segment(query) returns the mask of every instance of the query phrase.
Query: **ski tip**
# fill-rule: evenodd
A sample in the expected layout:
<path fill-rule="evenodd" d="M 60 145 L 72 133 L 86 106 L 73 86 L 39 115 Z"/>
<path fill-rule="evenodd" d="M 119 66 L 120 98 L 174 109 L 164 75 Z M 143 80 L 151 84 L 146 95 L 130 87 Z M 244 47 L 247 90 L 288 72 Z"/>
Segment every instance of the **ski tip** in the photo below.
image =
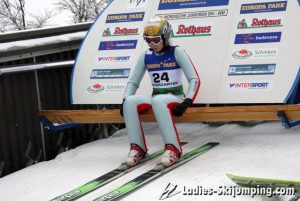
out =
<path fill-rule="evenodd" d="M 210 142 L 205 145 L 215 146 L 221 144 L 218 142 Z"/>
<path fill-rule="evenodd" d="M 189 143 L 187 142 L 183 141 L 185 142 L 181 142 L 181 145 L 185 145 Z"/>

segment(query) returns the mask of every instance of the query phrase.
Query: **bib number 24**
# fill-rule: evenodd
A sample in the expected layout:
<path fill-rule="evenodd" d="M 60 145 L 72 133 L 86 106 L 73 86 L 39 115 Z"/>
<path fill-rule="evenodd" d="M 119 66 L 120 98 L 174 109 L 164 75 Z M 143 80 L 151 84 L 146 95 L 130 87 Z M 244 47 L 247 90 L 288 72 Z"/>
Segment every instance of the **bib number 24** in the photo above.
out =
<path fill-rule="evenodd" d="M 152 75 L 154 79 L 153 79 L 155 83 L 161 83 L 159 82 L 164 81 L 169 82 L 169 78 L 168 73 L 165 72 L 161 74 L 157 73 L 153 73 Z"/>

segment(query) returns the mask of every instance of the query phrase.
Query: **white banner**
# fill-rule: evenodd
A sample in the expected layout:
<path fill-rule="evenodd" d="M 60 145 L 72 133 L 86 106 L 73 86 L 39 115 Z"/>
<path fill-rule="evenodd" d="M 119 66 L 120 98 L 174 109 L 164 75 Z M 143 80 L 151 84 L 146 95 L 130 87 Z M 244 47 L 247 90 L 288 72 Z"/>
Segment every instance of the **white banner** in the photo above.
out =
<path fill-rule="evenodd" d="M 90 29 L 79 51 L 74 67 L 72 77 L 72 104 L 116 104 L 121 103 L 124 89 L 139 56 L 145 52 L 148 47 L 142 37 L 144 24 L 153 16 L 162 16 L 168 19 L 173 28 L 173 33 L 171 39 L 173 45 L 178 45 L 184 48 L 196 67 L 201 80 L 201 86 L 195 102 L 200 103 L 284 103 L 295 86 L 300 65 L 299 49 L 300 45 L 300 7 L 297 1 L 266 1 L 262 2 L 257 0 L 188 0 L 180 1 L 158 0 L 113 0 L 98 18 Z M 143 79 L 137 94 L 151 97 L 152 91 L 151 82 L 147 74 Z M 188 84 L 186 79 L 182 80 L 186 91 Z"/>

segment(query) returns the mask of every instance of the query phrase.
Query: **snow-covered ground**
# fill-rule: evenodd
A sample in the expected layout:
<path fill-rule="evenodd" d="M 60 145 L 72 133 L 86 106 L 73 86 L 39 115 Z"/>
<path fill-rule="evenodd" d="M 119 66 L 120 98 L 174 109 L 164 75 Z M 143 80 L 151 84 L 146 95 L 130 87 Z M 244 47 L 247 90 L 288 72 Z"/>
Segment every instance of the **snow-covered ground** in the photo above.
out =
<path fill-rule="evenodd" d="M 235 185 L 224 174 L 229 173 L 246 176 L 281 178 L 296 180 L 300 180 L 300 126 L 289 129 L 282 127 L 280 122 L 265 122 L 252 126 L 243 126 L 234 123 L 218 126 L 199 123 L 177 124 L 182 141 L 190 142 L 183 147 L 186 152 L 196 146 L 210 142 L 220 142 L 220 145 L 200 156 L 142 187 L 122 199 L 126 201 L 157 201 L 169 183 L 173 186 L 177 185 L 176 191 L 178 194 L 164 200 L 171 201 L 190 201 L 194 200 L 213 201 L 217 200 L 228 201 L 234 200 L 239 201 L 266 201 L 288 201 L 293 196 L 274 196 L 270 198 L 266 196 L 239 196 L 235 197 L 220 195 L 184 195 L 184 189 L 195 188 L 219 190 L 220 186 L 231 187 Z M 45 201 L 71 190 L 117 167 L 126 156 L 129 149 L 129 145 L 125 129 L 121 130 L 108 139 L 96 141 L 79 147 L 61 154 L 54 160 L 39 163 L 0 179 L 0 201 Z M 155 166 L 156 159 L 126 175 L 79 199 L 83 201 L 88 201 L 113 189 Z M 160 132 L 155 123 L 146 123 L 144 127 L 150 153 L 164 147 Z"/>

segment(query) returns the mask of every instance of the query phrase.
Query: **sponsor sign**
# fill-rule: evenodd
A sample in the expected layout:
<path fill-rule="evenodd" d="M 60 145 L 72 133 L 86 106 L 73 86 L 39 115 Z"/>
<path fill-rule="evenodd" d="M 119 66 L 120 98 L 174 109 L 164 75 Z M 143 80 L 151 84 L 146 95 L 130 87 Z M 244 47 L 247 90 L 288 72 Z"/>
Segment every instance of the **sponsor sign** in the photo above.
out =
<path fill-rule="evenodd" d="M 273 58 L 277 57 L 278 51 L 278 49 L 276 48 L 266 48 L 248 49 L 244 48 L 242 49 L 238 49 L 233 51 L 232 54 L 232 58 L 236 59 L 240 59 L 257 58 Z"/>
<path fill-rule="evenodd" d="M 242 4 L 241 7 L 240 14 L 258 13 L 265 12 L 273 12 L 286 11 L 287 3 L 287 1 L 278 1 L 276 2 L 270 2 L 258 3 L 246 4 Z"/>
<path fill-rule="evenodd" d="M 88 92 L 93 93 L 98 93 L 104 91 L 104 86 L 98 83 L 96 84 L 90 85 L 87 89 Z"/>
<path fill-rule="evenodd" d="M 128 68 L 126 69 L 93 69 L 90 76 L 90 79 L 115 79 L 127 78 L 129 77 L 130 69 Z"/>
<path fill-rule="evenodd" d="M 242 44 L 259 43 L 267 43 L 276 42 L 280 42 L 281 36 L 281 32 L 268 32 L 266 33 L 254 33 L 242 34 L 238 34 L 236 35 L 234 44 Z"/>
<path fill-rule="evenodd" d="M 228 5 L 229 1 L 230 0 L 160 0 L 159 7 L 158 5 L 158 10 L 163 10 L 178 9 L 189 8 L 206 7 L 219 6 L 223 6 Z"/>
<path fill-rule="evenodd" d="M 143 21 L 145 12 L 136 12 L 134 13 L 129 13 L 115 14 L 111 14 L 107 15 L 106 22 L 107 23 L 115 23 L 126 22 L 130 22 Z"/>
<path fill-rule="evenodd" d="M 272 82 L 270 81 L 260 81 L 242 82 L 235 82 L 231 81 L 233 82 L 228 82 L 227 86 L 227 90 L 230 91 L 251 91 L 266 90 L 270 90 L 272 86 Z"/>
<path fill-rule="evenodd" d="M 279 27 L 283 26 L 283 19 L 280 17 L 264 17 L 266 18 L 260 17 L 256 17 L 252 18 L 244 18 L 238 22 L 237 29 L 243 29 L 260 28 L 277 27 Z"/>
<path fill-rule="evenodd" d="M 101 41 L 99 46 L 98 50 L 113 50 L 130 49 L 135 49 L 137 44 L 137 40 L 120 40 L 118 41 Z"/>
<path fill-rule="evenodd" d="M 207 36 L 211 36 L 212 28 L 212 22 L 203 22 L 187 20 L 182 20 L 184 21 L 173 21 L 172 20 L 171 25 L 173 28 L 173 32 L 171 37 L 173 38 L 184 37 L 192 37 Z"/>
<path fill-rule="evenodd" d="M 146 8 L 148 4 L 149 0 L 129 0 L 128 7 L 126 8 Z"/>
<path fill-rule="evenodd" d="M 221 10 L 216 10 L 202 11 L 192 12 L 178 13 L 160 14 L 156 15 L 164 18 L 168 20 L 173 20 L 186 19 L 201 18 L 212 17 L 216 17 L 227 16 L 228 14 L 228 9 L 219 9 Z"/>
<path fill-rule="evenodd" d="M 118 92 L 123 93 L 124 89 L 125 89 L 125 85 L 117 84 L 108 84 L 102 85 L 98 83 L 96 84 L 90 85 L 87 89 L 88 92 L 93 93 L 105 93 L 114 92 L 112 93 Z"/>
<path fill-rule="evenodd" d="M 126 36 L 139 35 L 139 33 L 140 27 L 134 26 L 125 26 L 121 24 L 118 26 L 112 26 L 105 28 L 102 34 L 103 37 L 120 36 Z"/>
<path fill-rule="evenodd" d="M 274 74 L 275 72 L 276 64 L 251 64 L 247 65 L 230 65 L 228 73 L 228 75 L 259 75 Z"/>
<path fill-rule="evenodd" d="M 98 56 L 96 64 L 97 63 L 101 64 L 106 63 L 120 63 L 129 62 L 131 60 L 132 56 L 125 55 L 123 56 Z"/>

